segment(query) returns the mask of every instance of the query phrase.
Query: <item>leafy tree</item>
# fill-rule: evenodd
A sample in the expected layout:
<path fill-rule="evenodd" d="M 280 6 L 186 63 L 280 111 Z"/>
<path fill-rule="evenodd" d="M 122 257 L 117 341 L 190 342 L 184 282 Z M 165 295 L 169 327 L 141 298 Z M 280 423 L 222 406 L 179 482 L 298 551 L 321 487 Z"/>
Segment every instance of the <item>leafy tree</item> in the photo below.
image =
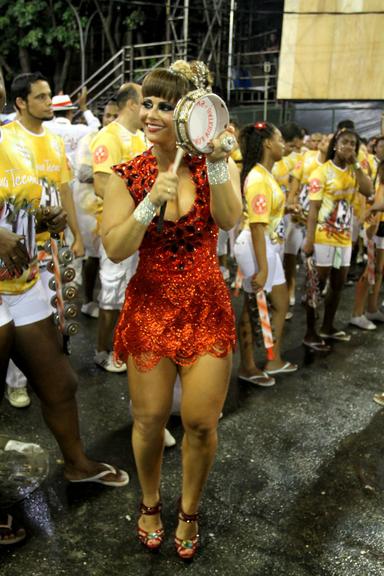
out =
<path fill-rule="evenodd" d="M 27 72 L 33 69 L 39 69 L 44 73 L 53 78 L 56 90 L 62 89 L 67 76 L 72 53 L 79 49 L 79 39 L 78 26 L 71 8 L 65 0 L 11 0 L 0 0 L 0 63 L 9 76 L 21 71 Z"/>

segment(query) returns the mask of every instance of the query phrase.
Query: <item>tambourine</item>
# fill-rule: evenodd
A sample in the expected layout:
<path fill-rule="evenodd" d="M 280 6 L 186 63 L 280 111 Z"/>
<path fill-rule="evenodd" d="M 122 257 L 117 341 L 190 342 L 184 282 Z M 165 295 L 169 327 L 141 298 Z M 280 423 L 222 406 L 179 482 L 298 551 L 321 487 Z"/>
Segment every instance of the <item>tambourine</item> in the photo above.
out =
<path fill-rule="evenodd" d="M 192 154 L 207 154 L 212 152 L 212 148 L 209 144 L 220 132 L 224 131 L 229 122 L 229 113 L 226 104 L 218 95 L 200 89 L 188 93 L 177 102 L 173 117 L 177 141 L 177 146 Z M 228 147 L 228 142 L 223 144 Z"/>
<path fill-rule="evenodd" d="M 199 89 L 188 93 L 179 100 L 174 110 L 173 119 L 175 128 L 177 143 L 177 152 L 172 170 L 175 174 L 186 151 L 194 155 L 209 154 L 213 149 L 209 143 L 220 133 L 225 130 L 229 122 L 229 113 L 225 103 L 219 96 L 203 89 Z M 221 146 L 224 151 L 229 152 L 233 147 L 235 143 L 235 138 L 227 134 L 221 141 Z M 158 232 L 162 231 L 163 227 L 166 202 L 161 207 L 157 228 Z"/>

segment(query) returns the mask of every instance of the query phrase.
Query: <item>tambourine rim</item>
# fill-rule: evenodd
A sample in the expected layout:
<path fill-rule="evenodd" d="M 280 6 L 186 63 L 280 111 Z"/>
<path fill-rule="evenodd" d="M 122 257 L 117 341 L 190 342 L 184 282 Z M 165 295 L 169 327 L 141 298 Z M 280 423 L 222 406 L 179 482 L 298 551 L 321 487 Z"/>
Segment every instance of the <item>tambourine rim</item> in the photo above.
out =
<path fill-rule="evenodd" d="M 225 129 L 229 120 L 229 112 L 225 102 L 219 95 L 199 89 L 199 90 L 192 91 L 183 96 L 177 103 L 173 114 L 173 118 L 177 140 L 177 145 L 194 154 L 200 154 L 209 153 L 208 142 L 202 148 L 198 148 L 192 143 L 186 130 L 181 130 L 187 126 L 188 126 L 188 117 L 186 120 L 180 121 L 179 116 L 183 107 L 184 106 L 189 103 L 190 107 L 186 112 L 189 115 L 198 101 L 205 99 L 212 101 L 214 106 L 218 104 L 221 105 L 227 116 L 227 120 L 223 125 L 223 129 Z"/>

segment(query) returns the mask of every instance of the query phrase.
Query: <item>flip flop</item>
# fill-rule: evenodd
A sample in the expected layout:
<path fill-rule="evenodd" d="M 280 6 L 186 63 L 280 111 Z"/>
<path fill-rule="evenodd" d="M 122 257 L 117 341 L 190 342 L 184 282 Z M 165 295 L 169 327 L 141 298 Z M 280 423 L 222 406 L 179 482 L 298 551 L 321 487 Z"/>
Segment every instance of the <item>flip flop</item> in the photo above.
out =
<path fill-rule="evenodd" d="M 265 370 L 268 375 L 272 375 L 282 373 L 290 373 L 294 372 L 298 370 L 298 366 L 289 362 L 286 362 L 281 368 L 273 370 Z"/>
<path fill-rule="evenodd" d="M 384 393 L 378 393 L 373 396 L 373 400 L 378 404 L 381 406 L 384 406 Z"/>
<path fill-rule="evenodd" d="M 320 336 L 325 339 L 330 339 L 338 341 L 349 342 L 351 339 L 351 335 L 342 330 L 338 331 L 328 334 L 320 332 Z"/>
<path fill-rule="evenodd" d="M 331 350 L 331 346 L 328 344 L 323 340 L 320 342 L 311 342 L 304 340 L 303 341 L 303 345 L 315 351 L 323 352 L 327 352 Z"/>
<path fill-rule="evenodd" d="M 82 483 L 89 482 L 96 483 L 111 487 L 123 487 L 129 483 L 129 477 L 128 473 L 113 466 L 106 463 L 102 463 L 107 469 L 100 472 L 94 476 L 88 477 L 82 479 L 74 480 L 69 480 L 69 482 L 74 483 Z M 117 481 L 110 481 L 104 480 L 104 477 L 112 473 L 117 476 L 120 474 L 121 480 Z"/>
<path fill-rule="evenodd" d="M 270 387 L 274 385 L 275 383 L 275 379 L 269 376 L 266 372 L 262 372 L 261 374 L 251 375 L 253 376 L 248 376 L 238 375 L 238 380 L 246 382 L 252 384 L 254 384 L 265 387 Z"/>
<path fill-rule="evenodd" d="M 7 514 L 7 524 L 0 524 L 0 545 L 11 545 L 16 544 L 24 540 L 26 536 L 26 532 L 23 528 L 18 526 L 14 521 L 13 517 L 9 514 Z M 5 538 L 5 534 L 10 537 Z"/>

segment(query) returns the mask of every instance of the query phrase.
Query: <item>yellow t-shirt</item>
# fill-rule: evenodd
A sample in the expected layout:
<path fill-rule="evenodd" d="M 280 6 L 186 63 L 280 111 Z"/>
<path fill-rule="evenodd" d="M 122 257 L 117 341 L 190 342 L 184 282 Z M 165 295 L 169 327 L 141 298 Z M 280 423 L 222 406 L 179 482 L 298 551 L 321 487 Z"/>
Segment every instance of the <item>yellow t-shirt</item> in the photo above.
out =
<path fill-rule="evenodd" d="M 40 204 L 42 192 L 42 188 L 31 150 L 27 148 L 22 140 L 15 136 L 14 131 L 2 127 L 0 134 L 0 226 L 24 237 L 23 242 L 29 254 L 31 261 L 28 269 L 23 271 L 22 275 L 17 278 L 10 277 L 5 267 L 0 260 L 0 293 L 9 294 L 23 293 L 31 288 L 36 282 L 39 276 L 39 270 L 37 258 L 37 254 L 34 213 Z"/>
<path fill-rule="evenodd" d="M 309 209 L 308 186 L 309 179 L 313 171 L 323 164 L 319 161 L 319 152 L 311 150 L 307 152 L 299 159 L 291 173 L 292 176 L 300 182 L 299 196 L 298 200 L 304 212 L 308 213 Z"/>
<path fill-rule="evenodd" d="M 62 138 L 52 133 L 47 128 L 43 128 L 43 132 L 39 134 L 31 132 L 22 126 L 20 122 L 16 121 L 9 124 L 4 127 L 5 131 L 9 130 L 15 138 L 18 138 L 25 148 L 31 151 L 42 186 L 41 206 L 57 206 L 61 204 L 60 195 L 60 186 L 70 181 L 71 177 L 66 157 L 64 143 Z M 37 242 L 40 248 L 50 237 L 49 232 L 44 232 L 37 235 Z M 38 259 L 45 259 L 46 255 L 41 252 Z"/>
<path fill-rule="evenodd" d="M 315 243 L 344 247 L 351 245 L 352 205 L 353 199 L 358 190 L 358 186 L 353 167 L 339 168 L 331 160 L 329 160 L 311 174 L 309 181 L 309 199 L 313 201 L 321 201 L 315 237 Z"/>
<path fill-rule="evenodd" d="M 279 161 L 274 164 L 272 171 L 272 173 L 277 182 L 285 194 L 287 194 L 289 186 L 289 178 L 294 168 L 297 163 L 303 156 L 299 153 L 293 150 L 289 155 L 285 156 Z"/>
<path fill-rule="evenodd" d="M 282 243 L 284 239 L 284 220 L 285 197 L 284 193 L 272 174 L 264 167 L 260 164 L 256 164 L 249 173 L 244 184 L 244 194 L 246 202 L 246 210 L 244 228 L 249 228 L 251 223 L 261 223 L 266 224 L 267 233 L 273 243 Z"/>
<path fill-rule="evenodd" d="M 121 162 L 127 162 L 143 152 L 147 147 L 143 133 L 139 130 L 135 133 L 131 132 L 115 120 L 100 131 L 92 141 L 91 145 L 93 169 L 94 173 L 99 172 L 110 174 L 112 173 L 112 166 Z"/>

